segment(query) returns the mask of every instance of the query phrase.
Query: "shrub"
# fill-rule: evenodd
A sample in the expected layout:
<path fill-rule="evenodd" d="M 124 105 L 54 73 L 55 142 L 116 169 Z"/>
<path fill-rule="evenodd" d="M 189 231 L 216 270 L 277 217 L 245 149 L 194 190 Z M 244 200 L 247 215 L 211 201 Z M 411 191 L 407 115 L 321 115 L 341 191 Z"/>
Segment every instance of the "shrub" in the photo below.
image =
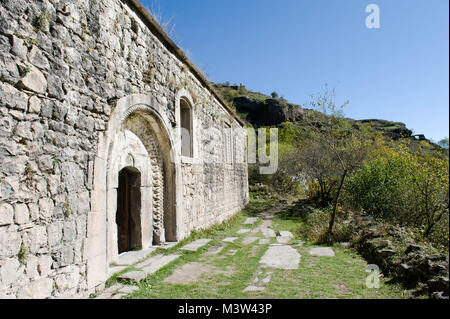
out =
<path fill-rule="evenodd" d="M 382 156 L 376 157 L 365 164 L 363 168 L 351 175 L 346 184 L 345 191 L 353 205 L 364 210 L 369 215 L 403 226 L 413 227 L 415 232 L 419 232 L 423 237 L 437 244 L 448 247 L 449 194 L 449 164 L 448 159 L 416 153 L 412 154 L 403 149 L 394 150 L 392 149 Z"/>
<path fill-rule="evenodd" d="M 360 170 L 348 178 L 345 186 L 345 190 L 351 197 L 356 206 L 363 209 L 367 213 L 375 217 L 393 220 L 397 222 L 403 221 L 408 213 L 406 208 L 407 194 L 408 183 L 409 177 L 408 158 L 400 156 L 393 156 L 389 158 L 378 158 L 369 162 Z"/>

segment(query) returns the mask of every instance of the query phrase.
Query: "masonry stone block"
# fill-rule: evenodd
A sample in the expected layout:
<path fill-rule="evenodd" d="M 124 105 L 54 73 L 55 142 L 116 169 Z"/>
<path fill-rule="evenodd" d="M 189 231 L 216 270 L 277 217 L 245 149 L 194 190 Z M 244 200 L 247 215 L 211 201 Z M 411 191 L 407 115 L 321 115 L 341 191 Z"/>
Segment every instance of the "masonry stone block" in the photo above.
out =
<path fill-rule="evenodd" d="M 14 217 L 15 223 L 20 225 L 21 224 L 27 223 L 29 220 L 29 210 L 26 204 L 16 204 L 14 208 L 15 215 Z"/>
<path fill-rule="evenodd" d="M 7 203 L 4 203 L 0 204 L 0 226 L 3 226 L 13 224 L 14 212 L 13 206 Z"/>

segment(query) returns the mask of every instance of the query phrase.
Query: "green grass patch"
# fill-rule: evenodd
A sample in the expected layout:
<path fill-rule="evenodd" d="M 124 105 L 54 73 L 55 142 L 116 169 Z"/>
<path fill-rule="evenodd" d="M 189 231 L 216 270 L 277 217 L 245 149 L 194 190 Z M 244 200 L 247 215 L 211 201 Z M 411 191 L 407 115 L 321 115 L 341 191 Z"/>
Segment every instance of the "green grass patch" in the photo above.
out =
<path fill-rule="evenodd" d="M 139 290 L 125 297 L 129 299 L 177 299 L 181 298 L 192 299 L 200 299 L 215 298 L 219 299 L 262 298 L 290 299 L 313 298 L 408 298 L 410 293 L 398 285 L 389 283 L 389 278 L 381 278 L 379 289 L 371 289 L 366 286 L 366 279 L 368 275 L 366 271 L 367 263 L 353 250 L 344 248 L 339 245 L 333 246 L 336 257 L 321 257 L 309 256 L 308 249 L 314 246 L 308 243 L 302 246 L 292 246 L 302 255 L 298 270 L 262 269 L 259 262 L 269 245 L 259 245 L 257 241 L 247 245 L 242 244 L 241 239 L 250 236 L 263 237 L 261 233 L 253 234 L 248 233 L 240 235 L 235 233 L 242 228 L 254 229 L 260 226 L 261 222 L 251 225 L 242 225 L 245 219 L 251 216 L 256 216 L 267 208 L 272 208 L 274 201 L 252 194 L 249 206 L 237 214 L 233 219 L 205 230 L 193 232 L 189 237 L 170 249 L 165 250 L 159 249 L 152 254 L 180 254 L 181 257 L 139 283 Z M 202 274 L 195 282 L 180 284 L 169 283 L 164 280 L 184 265 L 193 262 L 199 263 L 214 270 Z M 277 231 L 286 230 L 291 231 L 299 227 L 301 220 L 297 217 L 281 213 L 273 218 L 273 228 Z M 266 289 L 261 292 L 242 292 L 259 275 L 259 279 L 269 271 L 273 271 L 271 281 L 265 285 Z M 211 242 L 195 252 L 179 250 L 183 245 L 200 238 L 211 238 Z M 229 243 L 217 254 L 205 254 L 210 248 L 225 245 L 222 240 L 227 237 L 239 237 L 234 243 Z M 234 255 L 229 253 L 236 250 Z"/>

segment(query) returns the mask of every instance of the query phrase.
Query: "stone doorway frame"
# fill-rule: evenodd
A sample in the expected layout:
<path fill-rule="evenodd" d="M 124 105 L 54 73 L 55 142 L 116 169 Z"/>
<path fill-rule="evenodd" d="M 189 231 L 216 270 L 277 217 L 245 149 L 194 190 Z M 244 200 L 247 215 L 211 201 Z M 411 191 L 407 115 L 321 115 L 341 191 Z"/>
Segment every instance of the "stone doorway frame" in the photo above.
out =
<path fill-rule="evenodd" d="M 94 159 L 93 178 L 93 188 L 91 192 L 91 210 L 88 216 L 87 231 L 87 238 L 85 244 L 85 254 L 87 261 L 87 274 L 88 288 L 91 292 L 95 287 L 105 282 L 110 275 L 109 270 L 109 265 L 117 260 L 118 256 L 116 235 L 117 231 L 113 226 L 115 214 L 115 204 L 110 203 L 117 203 L 117 191 L 113 174 L 118 174 L 118 165 L 112 164 L 115 160 L 113 149 L 116 137 L 120 133 L 123 123 L 133 114 L 138 113 L 146 118 L 157 139 L 161 149 L 162 159 L 164 163 L 167 194 L 165 194 L 168 205 L 167 212 L 172 220 L 170 224 L 166 225 L 166 241 L 178 241 L 185 237 L 183 223 L 184 219 L 181 166 L 178 139 L 175 135 L 165 110 L 160 107 L 154 96 L 135 94 L 118 100 L 107 125 L 107 132 L 99 133 L 97 154 Z M 130 166 L 138 168 L 142 174 L 142 187 L 150 187 L 149 181 L 146 181 L 145 164 L 139 162 L 130 154 L 124 163 L 119 166 Z M 145 237 L 146 228 L 145 223 L 145 216 L 141 216 L 143 237 L 143 249 L 152 245 Z M 145 196 L 142 196 L 142 212 L 147 210 Z M 141 148 L 143 153 L 145 148 Z"/>

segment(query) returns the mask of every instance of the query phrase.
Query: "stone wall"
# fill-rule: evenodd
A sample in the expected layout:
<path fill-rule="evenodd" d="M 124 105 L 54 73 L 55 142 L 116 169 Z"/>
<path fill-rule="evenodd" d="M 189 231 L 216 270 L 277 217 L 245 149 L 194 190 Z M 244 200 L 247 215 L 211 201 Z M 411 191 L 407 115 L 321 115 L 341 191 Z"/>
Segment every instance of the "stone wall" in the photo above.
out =
<path fill-rule="evenodd" d="M 430 298 L 443 299 L 449 299 L 449 271 L 448 254 L 443 253 L 430 245 L 422 242 L 421 245 L 417 245 L 413 234 L 405 228 L 376 222 L 370 216 L 357 216 L 352 224 L 355 236 L 352 240 L 352 246 L 369 262 L 375 264 L 381 269 L 383 273 L 390 276 L 396 281 L 402 283 L 407 289 L 414 289 L 414 294 L 419 295 L 427 294 Z"/>
<path fill-rule="evenodd" d="M 177 192 L 173 204 L 177 211 L 176 238 L 181 239 L 194 229 L 205 227 L 228 218 L 248 202 L 247 166 L 245 162 L 235 159 L 245 157 L 245 135 L 238 131 L 241 125 L 200 76 L 158 32 L 135 6 L 135 1 L 101 0 L 60 1 L 56 0 L 1 0 L 0 6 L 0 298 L 43 298 L 86 297 L 108 273 L 107 269 L 92 282 L 88 281 L 89 273 L 96 272 L 95 267 L 88 267 L 90 256 L 102 256 L 110 243 L 106 215 L 100 212 L 99 197 L 107 182 L 97 172 L 109 167 L 103 155 L 107 153 L 102 147 L 110 140 L 108 133 L 122 114 L 118 105 L 124 100 L 148 101 L 147 106 L 161 115 L 163 125 L 150 129 L 157 135 L 166 134 L 168 143 L 159 150 L 175 161 L 173 171 Z M 194 158 L 182 158 L 177 145 L 179 120 L 179 100 L 182 96 L 191 102 L 194 122 Z M 233 150 L 231 163 L 209 160 L 229 158 L 223 127 L 230 125 L 234 135 L 228 148 Z M 89 233 L 95 233 L 105 247 L 92 247 Z M 145 109 L 140 107 L 123 110 L 128 117 L 137 109 L 145 113 Z M 112 198 L 103 198 L 105 204 Z M 108 268 L 107 259 L 102 267 Z"/>

